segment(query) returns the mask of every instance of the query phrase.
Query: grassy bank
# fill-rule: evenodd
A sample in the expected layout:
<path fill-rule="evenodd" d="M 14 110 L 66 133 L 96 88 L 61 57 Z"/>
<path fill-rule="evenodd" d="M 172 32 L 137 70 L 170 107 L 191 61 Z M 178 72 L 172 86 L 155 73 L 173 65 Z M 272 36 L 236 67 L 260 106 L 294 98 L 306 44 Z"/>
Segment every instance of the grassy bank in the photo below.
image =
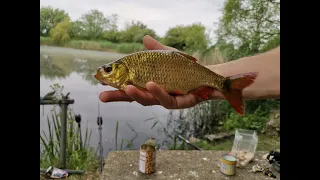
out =
<path fill-rule="evenodd" d="M 70 40 L 70 41 L 63 46 L 63 47 L 67 47 L 77 49 L 91 50 L 102 51 L 115 52 L 127 54 L 130 53 L 143 50 L 145 49 L 144 45 L 139 43 L 119 43 L 121 44 L 114 43 L 107 41 L 99 41 L 79 40 Z M 55 45 L 50 37 L 44 37 L 40 36 L 40 45 L 56 46 L 58 45 Z"/>
<path fill-rule="evenodd" d="M 104 41 L 100 40 L 101 41 L 79 40 L 72 40 L 63 45 L 63 47 L 65 47 L 77 49 L 90 50 L 103 51 L 112 52 L 116 52 L 124 54 L 127 54 L 143 50 L 147 50 L 146 49 L 143 44 L 139 43 L 113 43 L 108 41 Z M 219 64 L 227 61 L 224 59 L 219 49 L 214 48 L 210 48 L 204 51 L 199 51 L 192 53 L 187 53 L 197 58 L 199 63 L 203 65 L 206 65 Z M 54 44 L 51 38 L 50 37 L 46 37 L 40 36 L 40 45 L 55 46 L 59 46 L 55 44 Z"/>
<path fill-rule="evenodd" d="M 97 179 L 98 175 L 97 169 L 99 166 L 98 161 L 98 157 L 96 153 L 93 148 L 89 146 L 91 132 L 89 132 L 87 128 L 83 135 L 85 136 L 81 136 L 81 131 L 76 122 L 75 117 L 70 109 L 68 113 L 67 136 L 67 150 L 66 154 L 67 158 L 67 169 L 78 170 L 84 170 L 86 174 L 79 176 L 75 175 L 71 175 L 69 179 Z M 61 130 L 61 126 L 60 113 L 56 112 L 56 108 L 53 108 L 51 112 L 51 118 L 48 117 L 47 120 L 48 127 L 47 134 L 43 129 L 40 135 L 40 168 L 46 169 L 51 166 L 59 167 L 60 145 Z"/>
<path fill-rule="evenodd" d="M 259 136 L 257 148 L 256 150 L 259 151 L 270 151 L 276 149 L 280 149 L 280 137 L 272 137 L 264 134 L 260 134 Z M 227 151 L 231 151 L 234 139 L 233 137 L 215 145 L 213 145 L 204 140 L 200 140 L 199 142 L 193 143 L 197 146 L 203 149 L 204 150 L 212 150 Z M 182 144 L 178 144 L 175 149 L 178 150 L 186 149 L 185 146 L 186 146 L 183 142 Z M 169 148 L 172 150 L 174 150 L 174 145 Z M 192 147 L 189 147 L 189 149 L 192 149 Z"/>

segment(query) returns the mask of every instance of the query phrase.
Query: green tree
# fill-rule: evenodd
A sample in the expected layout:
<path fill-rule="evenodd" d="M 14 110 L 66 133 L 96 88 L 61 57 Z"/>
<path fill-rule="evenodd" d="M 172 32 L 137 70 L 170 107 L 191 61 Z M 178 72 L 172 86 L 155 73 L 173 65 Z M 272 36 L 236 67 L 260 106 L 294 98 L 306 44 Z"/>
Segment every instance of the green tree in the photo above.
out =
<path fill-rule="evenodd" d="M 131 21 L 131 23 L 126 24 L 124 30 L 120 32 L 120 42 L 136 42 L 141 43 L 145 35 L 149 35 L 154 38 L 157 39 L 158 39 L 158 37 L 155 32 L 155 31 L 147 27 L 146 25 L 139 21 Z"/>
<path fill-rule="evenodd" d="M 104 32 L 103 37 L 105 40 L 113 42 L 118 43 L 120 38 L 119 39 L 120 33 L 118 30 L 118 26 L 117 25 L 118 21 L 118 17 L 120 17 L 116 14 L 112 14 L 112 15 L 108 17 L 109 21 L 109 26 L 110 26 L 109 30 L 108 30 Z"/>
<path fill-rule="evenodd" d="M 217 31 L 215 32 L 218 38 L 217 43 L 211 48 L 218 48 L 226 60 L 233 60 L 270 50 L 280 45 L 280 36 L 279 1 L 275 0 L 226 0 L 223 9 L 223 15 L 220 20 Z M 204 134 L 212 132 L 217 126 L 223 122 L 225 130 L 233 130 L 237 128 L 254 129 L 262 132 L 269 118 L 270 111 L 273 109 L 278 109 L 280 105 L 280 101 L 267 99 L 269 100 L 249 100 L 245 101 L 246 112 L 245 116 L 239 116 L 225 100 L 219 104 L 208 104 L 211 102 L 205 102 L 191 109 L 192 119 L 194 122 L 194 129 L 200 129 L 202 132 L 196 135 L 200 136 Z M 183 32 L 183 28 L 176 28 L 170 35 L 171 41 L 172 42 L 180 43 L 184 41 L 176 37 L 181 37 L 179 30 Z"/>
<path fill-rule="evenodd" d="M 276 36 L 280 35 L 280 0 L 226 0 L 223 10 L 223 15 L 220 21 L 219 26 L 217 33 L 219 39 L 218 42 L 230 42 L 244 51 L 249 53 L 242 55 L 247 55 L 254 54 L 258 53 L 268 41 Z"/>
<path fill-rule="evenodd" d="M 69 19 L 69 15 L 63 10 L 57 8 L 53 8 L 49 6 L 42 6 L 40 9 L 40 36 L 49 36 L 50 30 L 63 20 L 68 17 Z"/>
<path fill-rule="evenodd" d="M 98 39 L 103 37 L 103 32 L 111 28 L 109 19 L 105 17 L 103 13 L 97 10 L 91 10 L 80 17 L 80 19 L 74 22 L 74 24 L 72 32 L 73 36 L 80 37 L 86 39 Z"/>
<path fill-rule="evenodd" d="M 118 29 L 118 24 L 117 26 L 118 22 L 119 15 L 117 14 L 113 14 L 107 18 L 109 21 L 109 30 L 112 31 L 117 31 Z"/>
<path fill-rule="evenodd" d="M 69 35 L 72 28 L 72 25 L 69 18 L 65 18 L 62 22 L 58 23 L 50 32 L 50 36 L 54 43 L 58 45 L 63 45 L 70 40 L 70 35 Z"/>
<path fill-rule="evenodd" d="M 164 44 L 184 51 L 188 51 L 192 52 L 204 50 L 206 49 L 209 43 L 209 39 L 207 34 L 206 33 L 206 27 L 199 23 L 194 23 L 194 24 L 186 26 L 180 25 L 177 26 L 169 29 L 165 35 L 163 40 Z"/>

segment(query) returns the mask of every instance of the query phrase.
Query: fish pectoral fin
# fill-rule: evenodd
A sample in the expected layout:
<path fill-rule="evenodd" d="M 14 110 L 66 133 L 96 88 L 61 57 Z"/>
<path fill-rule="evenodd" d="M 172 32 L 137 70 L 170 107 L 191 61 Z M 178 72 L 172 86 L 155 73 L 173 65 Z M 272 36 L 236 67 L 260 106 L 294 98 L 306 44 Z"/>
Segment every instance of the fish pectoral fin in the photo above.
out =
<path fill-rule="evenodd" d="M 174 52 L 179 54 L 185 57 L 190 60 L 195 61 L 193 62 L 197 62 L 197 59 L 194 57 L 190 55 L 183 52 L 178 51 L 174 51 Z"/>
<path fill-rule="evenodd" d="M 210 87 L 206 86 L 202 86 L 202 87 L 197 88 L 189 92 L 190 93 L 197 97 L 199 97 L 203 100 L 208 100 L 210 95 L 214 92 L 215 88 Z"/>

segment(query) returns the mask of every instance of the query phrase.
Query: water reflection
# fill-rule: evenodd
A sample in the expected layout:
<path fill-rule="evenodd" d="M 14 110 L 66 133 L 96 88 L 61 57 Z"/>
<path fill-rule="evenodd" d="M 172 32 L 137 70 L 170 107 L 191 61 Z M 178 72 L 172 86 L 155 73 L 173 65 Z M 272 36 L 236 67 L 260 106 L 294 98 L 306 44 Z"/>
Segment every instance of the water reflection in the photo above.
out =
<path fill-rule="evenodd" d="M 99 60 L 86 58 L 80 58 L 70 55 L 66 54 L 60 55 L 49 55 L 45 53 L 40 53 L 40 78 L 43 77 L 43 78 L 52 80 L 59 79 L 64 79 L 69 77 L 72 72 L 75 72 L 79 74 L 85 80 L 89 82 L 93 85 L 97 85 L 99 82 L 94 78 L 93 74 L 95 73 L 95 69 L 103 64 L 113 61 L 114 59 Z"/>
<path fill-rule="evenodd" d="M 93 147 L 97 147 L 99 139 L 97 120 L 98 112 L 98 94 L 103 91 L 114 89 L 108 86 L 101 86 L 93 76 L 97 67 L 114 60 L 122 56 L 121 54 L 74 50 L 65 48 L 40 47 L 40 95 L 43 95 L 51 91 L 50 85 L 57 83 L 64 86 L 64 93 L 71 92 L 70 97 L 76 101 L 71 107 L 76 114 L 81 114 L 83 120 L 81 126 L 85 129 L 87 127 L 92 130 L 92 134 L 90 143 Z M 119 121 L 118 142 L 118 149 L 122 139 L 125 139 L 125 146 L 128 140 L 134 139 L 133 148 L 136 149 L 149 137 L 157 137 L 160 143 L 166 138 L 164 134 L 156 129 L 161 127 L 159 122 L 153 129 L 154 121 L 145 121 L 143 120 L 156 116 L 164 125 L 166 122 L 166 118 L 169 111 L 159 106 L 146 107 L 134 102 L 132 103 L 118 102 L 112 103 L 100 103 L 100 114 L 103 118 L 104 122 L 102 131 L 103 135 L 104 155 L 106 155 L 108 150 L 115 150 L 115 132 L 116 122 Z M 44 131 L 48 131 L 47 121 L 47 116 L 51 117 L 50 110 L 53 106 L 44 106 L 44 115 L 42 105 L 40 108 L 40 132 Z M 133 128 L 135 132 L 130 129 Z"/>

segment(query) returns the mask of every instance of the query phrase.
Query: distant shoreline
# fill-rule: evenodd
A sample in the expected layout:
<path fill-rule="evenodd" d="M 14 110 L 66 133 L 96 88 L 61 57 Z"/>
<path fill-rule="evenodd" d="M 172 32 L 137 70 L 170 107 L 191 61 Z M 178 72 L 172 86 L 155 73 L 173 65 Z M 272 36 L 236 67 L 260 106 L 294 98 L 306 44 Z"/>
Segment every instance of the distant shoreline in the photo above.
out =
<path fill-rule="evenodd" d="M 65 45 L 61 46 L 54 44 L 51 38 L 49 37 L 44 37 L 40 36 L 40 46 L 46 46 L 61 47 L 77 49 L 82 50 L 90 50 L 106 52 L 115 53 L 127 54 L 143 50 L 145 50 L 145 48 L 143 44 L 139 43 L 113 43 L 108 41 L 104 41 L 100 40 L 101 41 L 85 40 L 71 40 L 67 43 Z"/>
<path fill-rule="evenodd" d="M 89 60 L 102 61 L 112 61 L 116 59 L 120 58 L 126 55 L 121 53 L 115 52 L 100 51 L 92 50 L 77 49 L 73 48 L 56 46 L 50 45 L 51 46 L 44 45 L 40 45 L 40 54 L 52 56 L 63 56 L 61 57 L 71 56 L 77 58 Z"/>

